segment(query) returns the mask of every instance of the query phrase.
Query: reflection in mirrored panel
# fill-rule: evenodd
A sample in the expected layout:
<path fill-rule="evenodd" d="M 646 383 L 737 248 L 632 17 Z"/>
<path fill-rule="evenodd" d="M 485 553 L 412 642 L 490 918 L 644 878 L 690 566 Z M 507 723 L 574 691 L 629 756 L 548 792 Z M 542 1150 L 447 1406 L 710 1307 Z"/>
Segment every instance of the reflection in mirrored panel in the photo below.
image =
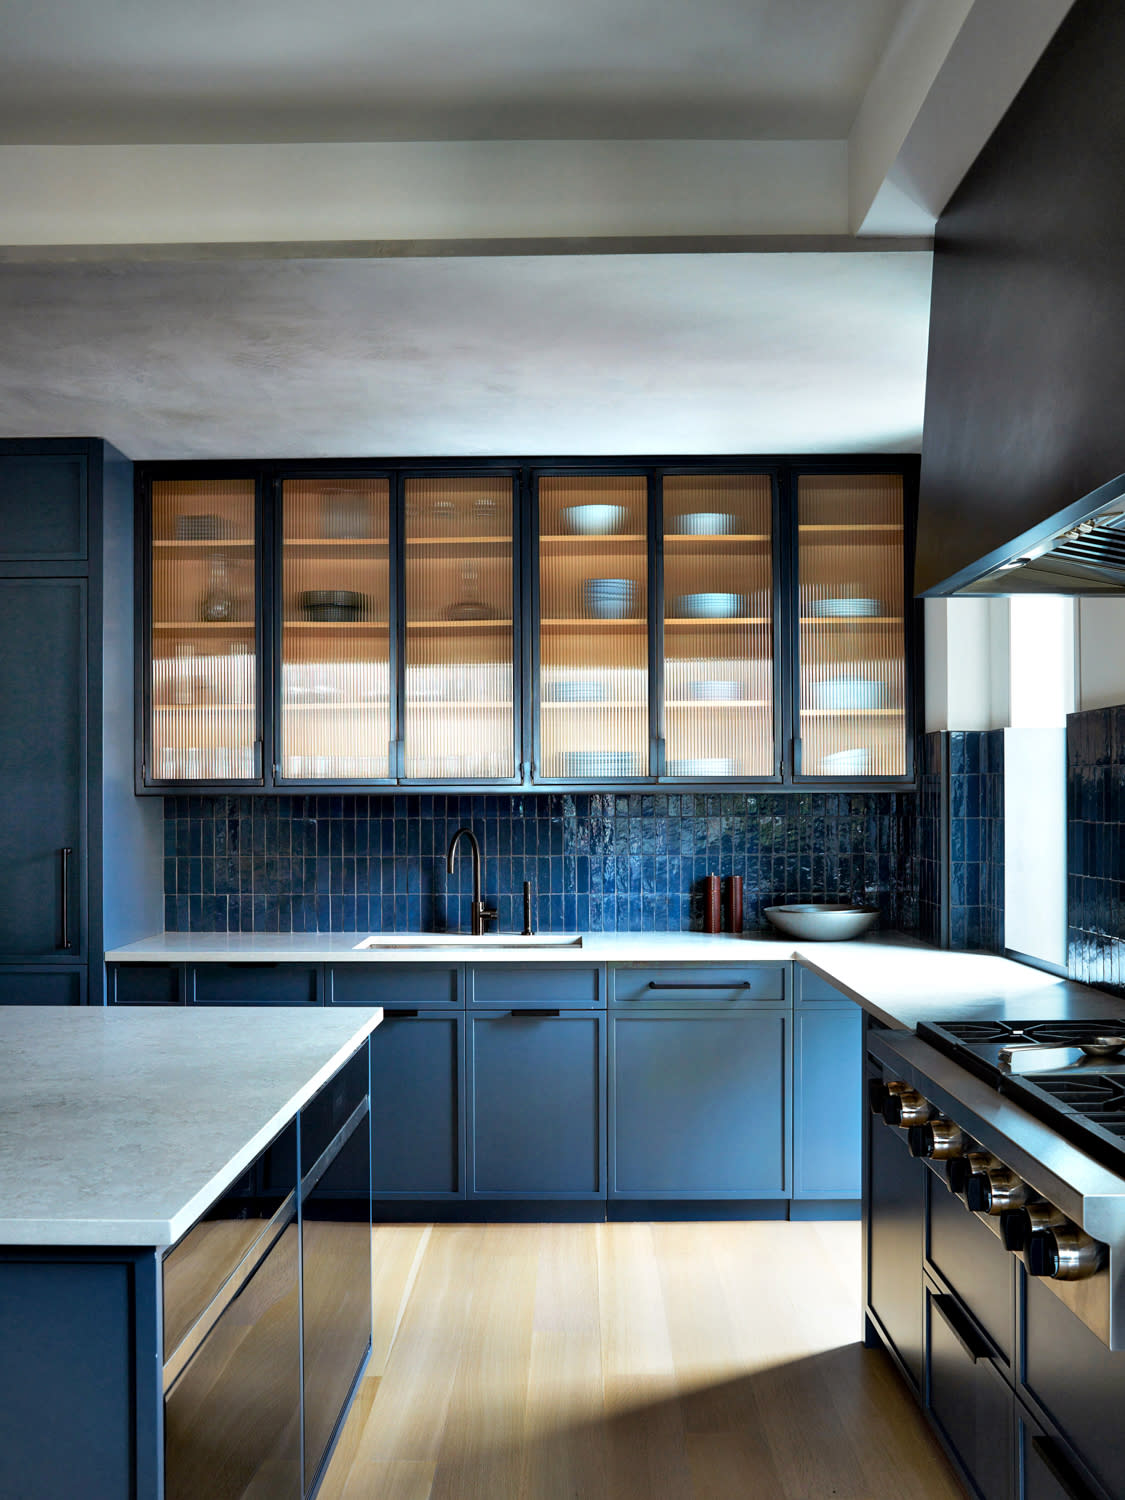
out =
<path fill-rule="evenodd" d="M 663 482 L 665 711 L 666 773 L 674 777 L 761 777 L 776 772 L 773 724 L 773 639 L 772 482 L 768 475 L 701 474 L 665 477 Z"/>
<path fill-rule="evenodd" d="M 801 770 L 805 775 L 831 777 L 904 776 L 906 769 L 903 483 L 900 475 L 802 475 L 798 484 L 800 695 Z"/>
<path fill-rule="evenodd" d="M 576 780 L 637 777 L 649 773 L 647 480 L 644 476 L 544 476 L 538 483 L 539 531 L 540 777 Z"/>
<path fill-rule="evenodd" d="M 409 478 L 405 486 L 405 570 L 406 616 L 404 736 L 405 775 L 414 779 L 501 779 L 516 775 L 514 690 L 513 557 L 513 480 L 504 476 Z"/>
<path fill-rule="evenodd" d="M 385 778 L 390 774 L 390 644 L 389 479 L 285 480 L 282 493 L 282 630 L 280 764 L 282 777 L 300 780 L 343 780 Z"/>
<path fill-rule="evenodd" d="M 152 672 L 151 773 L 157 780 L 250 780 L 258 775 L 257 752 L 255 481 L 251 480 L 214 480 L 156 481 L 152 488 Z"/>

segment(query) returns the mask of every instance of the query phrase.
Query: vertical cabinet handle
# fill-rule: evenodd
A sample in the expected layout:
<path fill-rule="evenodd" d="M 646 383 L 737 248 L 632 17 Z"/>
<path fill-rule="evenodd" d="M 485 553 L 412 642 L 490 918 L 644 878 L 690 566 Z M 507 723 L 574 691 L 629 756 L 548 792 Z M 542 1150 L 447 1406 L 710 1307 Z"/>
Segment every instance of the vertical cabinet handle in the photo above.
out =
<path fill-rule="evenodd" d="M 58 947 L 65 950 L 71 949 L 69 907 L 70 881 L 70 858 L 73 852 L 72 847 L 62 847 L 60 851 L 61 883 L 61 939 Z"/>

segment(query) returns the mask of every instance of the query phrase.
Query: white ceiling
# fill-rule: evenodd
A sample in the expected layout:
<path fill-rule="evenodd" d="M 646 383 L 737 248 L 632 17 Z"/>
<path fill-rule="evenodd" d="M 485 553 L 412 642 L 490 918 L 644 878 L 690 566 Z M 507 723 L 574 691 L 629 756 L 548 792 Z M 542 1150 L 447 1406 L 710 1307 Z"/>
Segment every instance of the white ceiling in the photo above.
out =
<path fill-rule="evenodd" d="M 5 0 L 0 55 L 0 140 L 10 142 L 219 142 L 502 139 L 841 139 L 846 137 L 905 0 L 476 0 L 233 0 Z"/>
<path fill-rule="evenodd" d="M 87 433 L 107 436 L 134 458 L 395 454 L 440 455 L 915 450 L 921 442 L 931 255 L 917 251 L 820 254 L 638 255 L 17 266 L 0 267 L 0 435 Z"/>

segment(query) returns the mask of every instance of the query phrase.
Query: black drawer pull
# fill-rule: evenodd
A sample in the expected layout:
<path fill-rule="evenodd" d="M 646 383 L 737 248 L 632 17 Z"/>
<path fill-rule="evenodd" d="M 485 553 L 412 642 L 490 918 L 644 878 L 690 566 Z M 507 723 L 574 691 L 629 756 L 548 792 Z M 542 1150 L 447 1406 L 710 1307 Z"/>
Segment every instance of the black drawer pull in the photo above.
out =
<path fill-rule="evenodd" d="M 972 1362 L 992 1361 L 992 1349 L 952 1295 L 940 1294 L 931 1298 L 932 1305 L 939 1314 Z"/>
<path fill-rule="evenodd" d="M 561 1010 L 557 1008 L 522 1008 L 511 1010 L 510 1015 L 514 1018 L 524 1018 L 557 1017 L 561 1016 Z"/>
<path fill-rule="evenodd" d="M 396 1008 L 384 1010 L 384 1020 L 389 1020 L 403 1018 L 417 1018 L 420 1013 L 418 1008 Z"/>
<path fill-rule="evenodd" d="M 1070 1500 L 1096 1500 L 1094 1493 L 1074 1471 L 1061 1448 L 1060 1444 L 1050 1438 L 1034 1436 L 1031 1444 L 1033 1451 Z"/>
<path fill-rule="evenodd" d="M 670 990 L 674 991 L 691 990 L 721 990 L 725 991 L 739 989 L 749 990 L 753 987 L 751 981 L 729 982 L 696 982 L 672 983 L 649 981 L 647 987 L 652 990 Z"/>

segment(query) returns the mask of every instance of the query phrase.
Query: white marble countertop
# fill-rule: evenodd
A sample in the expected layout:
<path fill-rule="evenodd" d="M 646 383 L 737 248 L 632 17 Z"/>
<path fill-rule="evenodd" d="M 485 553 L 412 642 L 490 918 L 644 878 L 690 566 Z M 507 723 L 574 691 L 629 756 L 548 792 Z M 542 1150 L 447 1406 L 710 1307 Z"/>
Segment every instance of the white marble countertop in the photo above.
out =
<path fill-rule="evenodd" d="M 52 1007 L 0 1006 L 0 1245 L 161 1246 L 172 1245 L 242 1172 L 381 1022 L 381 1009 L 338 1010 Z"/>
<path fill-rule="evenodd" d="M 852 998 L 886 1026 L 911 1030 L 922 1020 L 947 1020 L 1005 1014 L 1025 1019 L 1059 1015 L 1122 1015 L 1125 1003 L 1091 988 L 994 955 L 941 951 L 903 934 L 885 933 L 845 943 L 798 942 L 779 936 L 684 933 L 584 933 L 581 947 L 495 948 L 466 937 L 462 945 L 422 948 L 356 950 L 365 933 L 245 934 L 165 933 L 107 953 L 112 962 L 302 961 L 317 962 L 560 964 L 623 963 L 742 963 L 766 960 L 798 961 Z"/>

